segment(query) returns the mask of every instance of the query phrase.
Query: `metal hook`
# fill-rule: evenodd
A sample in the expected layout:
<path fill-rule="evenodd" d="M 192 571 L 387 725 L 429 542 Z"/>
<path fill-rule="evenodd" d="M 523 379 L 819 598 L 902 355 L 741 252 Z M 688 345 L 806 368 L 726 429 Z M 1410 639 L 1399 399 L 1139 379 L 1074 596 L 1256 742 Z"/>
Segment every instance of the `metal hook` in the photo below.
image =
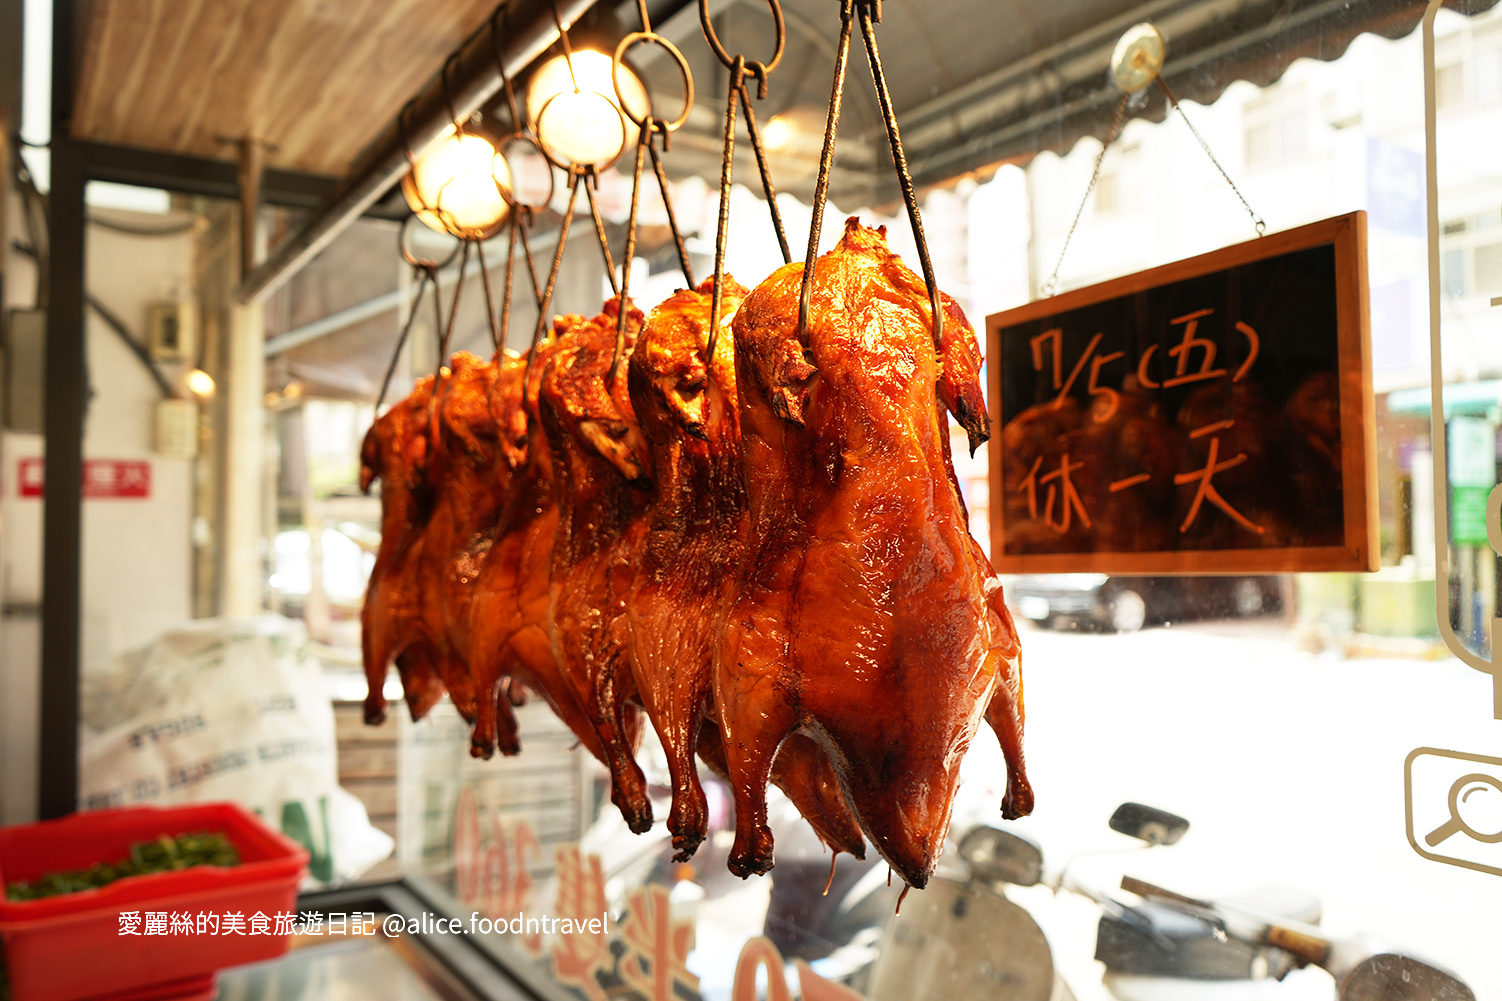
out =
<path fill-rule="evenodd" d="M 768 0 L 774 24 L 775 48 L 771 59 L 766 62 L 748 60 L 741 53 L 731 57 L 715 33 L 706 0 L 700 0 L 699 7 L 701 24 L 707 41 L 717 57 L 730 70 L 727 90 L 722 151 L 722 164 L 710 328 L 706 348 L 706 365 L 711 364 L 717 342 L 723 306 L 724 266 L 728 236 L 729 204 L 732 187 L 737 102 L 744 113 L 748 138 L 753 150 L 773 225 L 785 264 L 792 259 L 776 198 L 776 193 L 745 80 L 748 73 L 756 79 L 758 99 L 765 99 L 768 91 L 768 76 L 780 62 L 786 43 L 783 15 L 778 0 Z"/>
<path fill-rule="evenodd" d="M 581 173 L 586 174 L 584 186 L 587 200 L 613 295 L 620 295 L 620 284 L 616 277 L 614 260 L 608 242 L 603 220 L 599 212 L 595 195 L 598 184 L 598 173 L 591 168 L 580 168 Z"/>
<path fill-rule="evenodd" d="M 931 326 L 935 351 L 942 356 L 944 313 L 913 183 L 902 144 L 889 90 L 885 78 L 874 33 L 873 21 L 880 17 L 880 0 L 862 0 L 858 11 L 869 64 L 887 131 L 894 166 L 903 195 L 927 288 L 932 314 Z"/>
<path fill-rule="evenodd" d="M 494 304 L 491 277 L 484 253 L 484 241 L 476 239 L 475 244 L 482 280 L 487 318 L 495 353 L 498 357 L 503 348 L 504 342 Z"/>
<path fill-rule="evenodd" d="M 387 394 L 402 351 L 406 343 L 417 314 L 423 293 L 432 277 L 431 266 L 414 265 L 414 273 L 421 273 L 417 291 L 411 302 L 409 313 L 401 328 L 375 404 L 375 414 L 379 414 Z"/>
<path fill-rule="evenodd" d="M 754 65 L 762 67 L 760 77 L 763 82 L 763 90 L 760 96 L 765 97 L 765 76 L 774 70 L 779 63 L 785 49 L 786 35 L 783 14 L 778 0 L 768 0 L 770 10 L 774 25 L 775 47 L 772 57 L 764 63 L 747 61 L 747 65 Z M 733 68 L 736 58 L 731 56 L 720 41 L 713 27 L 707 0 L 699 0 L 699 9 L 701 24 L 707 43 L 721 63 L 727 68 Z"/>
<path fill-rule="evenodd" d="M 842 0 L 841 19 L 841 34 L 837 51 L 836 65 L 829 106 L 827 112 L 824 138 L 812 204 L 812 214 L 809 237 L 800 289 L 798 328 L 798 337 L 804 345 L 808 345 L 808 324 L 813 275 L 822 231 L 822 224 L 845 80 L 853 22 L 853 0 Z"/>
<path fill-rule="evenodd" d="M 648 144 L 648 153 L 652 160 L 654 169 L 663 197 L 670 228 L 673 235 L 681 269 L 688 287 L 692 289 L 696 285 L 692 272 L 685 241 L 677 221 L 669 191 L 668 180 L 655 146 Z M 664 150 L 667 145 L 667 135 L 663 135 Z"/>
<path fill-rule="evenodd" d="M 456 287 L 448 318 L 447 324 L 443 326 L 439 348 L 438 368 L 441 373 L 448 354 L 462 293 L 471 244 L 477 241 L 464 240 L 463 244 Z"/>
<path fill-rule="evenodd" d="M 632 260 L 635 255 L 640 188 L 644 164 L 658 120 L 651 119 L 644 125 L 640 125 L 634 165 L 632 190 L 625 242 L 621 282 L 617 291 L 621 307 L 618 311 L 616 333 L 611 363 L 607 377 L 607 385 L 613 389 L 623 355 L 627 321 L 627 310 L 624 305 L 628 301 Z M 668 200 L 664 191 L 664 201 Z"/>
<path fill-rule="evenodd" d="M 612 82 L 620 111 L 637 126 L 644 126 L 649 119 L 657 119 L 651 105 L 651 96 L 648 90 L 649 109 L 643 117 L 638 118 L 628 105 L 620 86 L 619 72 L 628 49 L 635 44 L 655 43 L 664 48 L 673 59 L 683 81 L 685 92 L 684 102 L 680 114 L 664 127 L 666 133 L 678 130 L 689 118 L 694 102 L 695 90 L 690 68 L 685 56 L 671 41 L 648 30 L 627 34 L 618 45 L 612 57 Z"/>
<path fill-rule="evenodd" d="M 547 314 L 550 306 L 576 205 L 581 172 L 571 172 L 569 186 L 569 198 L 560 228 L 558 241 L 551 268 L 539 307 L 539 313 L 530 348 L 525 374 L 529 379 L 540 340 L 548 322 Z"/>

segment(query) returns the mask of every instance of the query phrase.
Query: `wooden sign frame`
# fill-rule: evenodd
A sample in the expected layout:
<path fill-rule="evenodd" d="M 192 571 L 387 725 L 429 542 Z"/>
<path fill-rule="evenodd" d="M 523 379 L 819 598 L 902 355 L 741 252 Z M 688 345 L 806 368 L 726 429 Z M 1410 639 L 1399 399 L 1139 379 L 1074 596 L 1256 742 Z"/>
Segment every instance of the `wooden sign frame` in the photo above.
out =
<path fill-rule="evenodd" d="M 1141 575 L 1229 574 L 1376 570 L 1379 556 L 1376 477 L 1375 412 L 1371 373 L 1365 213 L 1358 211 L 1257 239 L 1032 303 L 986 317 L 988 377 L 993 434 L 988 444 L 992 563 L 1000 573 L 1057 573 L 1080 572 Z M 1094 551 L 1008 555 L 1005 551 L 1007 532 L 1003 483 L 1004 462 L 1001 331 L 1015 326 L 1290 253 L 1330 245 L 1334 248 L 1343 534 L 1343 544 L 1330 546 L 1162 551 Z"/>

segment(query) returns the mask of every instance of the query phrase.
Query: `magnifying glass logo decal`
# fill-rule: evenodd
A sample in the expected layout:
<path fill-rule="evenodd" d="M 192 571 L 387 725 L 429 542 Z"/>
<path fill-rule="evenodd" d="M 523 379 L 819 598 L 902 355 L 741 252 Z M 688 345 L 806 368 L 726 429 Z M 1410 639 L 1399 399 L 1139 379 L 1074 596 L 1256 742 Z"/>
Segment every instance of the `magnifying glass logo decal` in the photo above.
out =
<path fill-rule="evenodd" d="M 1452 785 L 1449 795 L 1449 819 L 1425 837 L 1425 842 L 1432 848 L 1455 834 L 1463 832 L 1474 840 L 1485 843 L 1502 843 L 1502 829 L 1491 833 L 1479 832 L 1460 818 L 1460 804 L 1485 785 L 1502 796 L 1502 781 L 1492 775 L 1481 773 L 1471 773 L 1458 778 Z"/>

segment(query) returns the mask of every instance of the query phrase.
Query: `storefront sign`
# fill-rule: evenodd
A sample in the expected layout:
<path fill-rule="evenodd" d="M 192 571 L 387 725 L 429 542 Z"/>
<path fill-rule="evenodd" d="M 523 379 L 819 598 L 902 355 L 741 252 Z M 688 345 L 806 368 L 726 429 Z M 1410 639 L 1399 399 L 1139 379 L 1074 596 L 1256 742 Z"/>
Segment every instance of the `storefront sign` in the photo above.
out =
<path fill-rule="evenodd" d="M 1252 573 L 1375 569 L 1377 555 L 1364 213 L 1352 213 L 992 315 L 987 323 L 992 405 L 999 424 L 990 446 L 993 562 L 1000 572 Z"/>
<path fill-rule="evenodd" d="M 1451 503 L 1449 523 L 1451 540 L 1458 545 L 1487 545 L 1486 510 L 1488 497 L 1497 480 L 1496 429 L 1486 418 L 1458 416 L 1447 421 L 1448 439 L 1447 455 Z"/>
<path fill-rule="evenodd" d="M 150 497 L 151 479 L 151 464 L 149 460 L 124 460 L 86 459 L 83 463 L 83 496 L 88 499 L 141 499 Z M 45 460 L 41 457 L 26 457 L 18 461 L 18 493 L 22 498 L 39 498 L 44 495 L 45 479 Z"/>

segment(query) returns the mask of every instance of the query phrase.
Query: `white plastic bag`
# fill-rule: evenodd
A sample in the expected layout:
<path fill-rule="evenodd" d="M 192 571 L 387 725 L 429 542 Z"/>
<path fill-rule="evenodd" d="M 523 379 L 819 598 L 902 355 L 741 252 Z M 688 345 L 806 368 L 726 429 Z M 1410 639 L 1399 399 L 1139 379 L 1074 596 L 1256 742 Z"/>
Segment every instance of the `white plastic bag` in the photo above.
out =
<path fill-rule="evenodd" d="M 256 618 L 199 620 L 163 635 L 147 648 L 119 658 L 115 673 L 85 682 L 80 775 L 80 808 L 222 800 L 238 801 L 311 851 L 310 877 L 321 884 L 353 879 L 391 854 L 393 839 L 371 825 L 361 801 L 338 786 L 334 718 L 317 659 L 310 654 L 303 624 L 273 615 Z"/>

